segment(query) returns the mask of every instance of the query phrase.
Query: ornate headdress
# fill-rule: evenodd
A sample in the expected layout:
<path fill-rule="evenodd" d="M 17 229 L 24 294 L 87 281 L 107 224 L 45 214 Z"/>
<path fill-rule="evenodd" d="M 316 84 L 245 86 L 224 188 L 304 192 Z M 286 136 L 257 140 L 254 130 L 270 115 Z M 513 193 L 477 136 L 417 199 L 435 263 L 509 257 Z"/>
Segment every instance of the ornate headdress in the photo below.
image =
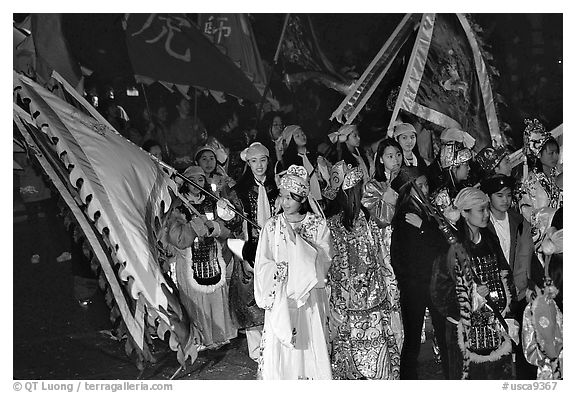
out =
<path fill-rule="evenodd" d="M 443 144 L 441 145 L 440 154 L 440 164 L 442 168 L 449 168 L 460 165 L 468 161 L 472 158 L 472 153 L 470 149 L 465 147 L 461 144 L 457 142 L 450 142 L 452 143 Z"/>
<path fill-rule="evenodd" d="M 303 166 L 291 165 L 288 169 L 284 176 L 280 179 L 280 187 L 285 189 L 292 193 L 303 197 L 307 197 L 309 195 L 310 189 L 307 170 Z"/>
<path fill-rule="evenodd" d="M 475 158 L 476 161 L 480 166 L 482 170 L 490 174 L 502 160 L 502 159 L 508 155 L 507 149 L 503 146 L 494 147 L 490 146 L 487 146 L 478 153 Z"/>
<path fill-rule="evenodd" d="M 332 143 L 342 142 L 346 141 L 350 133 L 357 129 L 357 125 L 348 124 L 350 125 L 344 125 L 337 130 L 338 131 L 333 132 L 328 135 L 329 138 Z"/>
<path fill-rule="evenodd" d="M 549 140 L 554 139 L 550 132 L 545 129 L 538 119 L 525 119 L 524 122 L 526 125 L 524 132 L 524 147 L 527 155 L 538 156 L 542 149 L 542 148 Z"/>
<path fill-rule="evenodd" d="M 447 128 L 441 133 L 440 137 L 441 143 L 445 144 L 449 143 L 458 142 L 464 145 L 467 149 L 472 149 L 475 143 L 475 139 L 467 132 L 456 128 Z"/>
<path fill-rule="evenodd" d="M 269 152 L 267 148 L 259 142 L 253 142 L 249 147 L 244 149 L 240 154 L 241 159 L 246 162 L 252 158 L 264 156 L 269 157 Z"/>
<path fill-rule="evenodd" d="M 323 192 L 323 194 L 327 199 L 334 200 L 339 189 L 347 190 L 353 187 L 363 179 L 363 171 L 358 167 L 354 167 L 348 163 L 347 165 L 342 159 L 332 167 L 330 174 L 330 183 Z"/>

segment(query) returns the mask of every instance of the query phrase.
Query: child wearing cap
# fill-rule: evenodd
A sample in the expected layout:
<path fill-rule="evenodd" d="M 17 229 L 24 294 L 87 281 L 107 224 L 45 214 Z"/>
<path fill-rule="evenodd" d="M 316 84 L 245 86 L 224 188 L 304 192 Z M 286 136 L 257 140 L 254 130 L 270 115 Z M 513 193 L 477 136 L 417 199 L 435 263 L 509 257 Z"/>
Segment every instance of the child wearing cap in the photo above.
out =
<path fill-rule="evenodd" d="M 331 235 L 325 220 L 321 215 L 311 212 L 307 198 L 311 195 L 307 169 L 302 166 L 291 165 L 280 181 L 279 205 L 282 211 L 268 220 L 261 231 L 254 266 L 254 292 L 256 303 L 266 311 L 258 362 L 258 379 L 331 379 L 332 375 L 328 347 L 327 317 L 329 312 L 328 293 L 325 287 L 327 273 L 333 257 Z"/>

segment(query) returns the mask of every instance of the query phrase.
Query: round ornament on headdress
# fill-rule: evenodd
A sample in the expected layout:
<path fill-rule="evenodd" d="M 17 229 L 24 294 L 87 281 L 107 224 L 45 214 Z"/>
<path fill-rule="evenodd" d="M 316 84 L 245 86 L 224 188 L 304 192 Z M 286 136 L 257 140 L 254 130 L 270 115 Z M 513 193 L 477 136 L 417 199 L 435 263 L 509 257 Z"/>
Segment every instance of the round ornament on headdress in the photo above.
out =
<path fill-rule="evenodd" d="M 267 148 L 259 142 L 253 142 L 250 146 L 246 148 L 240 153 L 240 157 L 242 160 L 247 162 L 250 159 L 264 156 L 269 157 L 269 152 Z"/>
<path fill-rule="evenodd" d="M 449 168 L 460 165 L 472 159 L 472 154 L 471 150 L 459 144 L 454 142 L 446 144 L 442 144 L 440 150 L 440 160 L 439 158 L 441 169 Z"/>
<path fill-rule="evenodd" d="M 307 170 L 302 166 L 295 165 L 291 165 L 286 172 L 282 177 L 280 181 L 280 187 L 289 191 L 290 192 L 303 197 L 307 197 L 310 191 L 308 176 Z"/>
<path fill-rule="evenodd" d="M 491 146 L 487 146 L 480 151 L 475 157 L 475 161 L 478 163 L 483 171 L 489 173 L 495 169 L 502 160 L 502 159 L 508 155 L 507 149 L 503 146 L 499 146 L 495 148 Z"/>
<path fill-rule="evenodd" d="M 550 132 L 545 129 L 538 119 L 525 119 L 524 122 L 526 125 L 524 132 L 524 145 L 528 155 L 529 154 L 535 156 L 539 155 L 543 147 L 549 140 L 554 139 Z"/>

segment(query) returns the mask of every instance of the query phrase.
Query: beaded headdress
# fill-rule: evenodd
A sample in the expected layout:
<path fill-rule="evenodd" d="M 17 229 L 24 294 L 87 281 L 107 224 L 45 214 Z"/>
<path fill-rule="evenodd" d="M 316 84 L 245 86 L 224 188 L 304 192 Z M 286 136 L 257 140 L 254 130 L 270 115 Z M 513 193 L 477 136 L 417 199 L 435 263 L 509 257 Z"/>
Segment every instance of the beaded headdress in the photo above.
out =
<path fill-rule="evenodd" d="M 526 150 L 527 155 L 531 155 L 538 156 L 542 149 L 542 148 L 547 142 L 553 138 L 550 132 L 545 129 L 538 119 L 525 119 L 524 122 L 526 125 L 524 132 L 524 146 Z"/>
<path fill-rule="evenodd" d="M 285 189 L 292 193 L 303 197 L 307 197 L 310 191 L 308 176 L 307 170 L 303 166 L 291 165 L 288 169 L 285 175 L 281 178 L 280 183 L 280 187 Z"/>
<path fill-rule="evenodd" d="M 449 168 L 460 165 L 468 161 L 472 158 L 472 154 L 471 150 L 467 148 L 456 142 L 451 142 L 453 143 L 442 144 L 440 151 L 440 164 L 442 168 Z"/>
<path fill-rule="evenodd" d="M 335 198 L 338 191 L 341 188 L 345 190 L 352 188 L 362 180 L 364 175 L 362 171 L 359 167 L 354 167 L 348 163 L 347 165 L 342 159 L 332 167 L 330 174 L 330 185 L 323 191 L 323 195 L 327 198 L 331 200 Z"/>
<path fill-rule="evenodd" d="M 495 169 L 502 160 L 504 158 L 508 155 L 507 149 L 503 146 L 491 147 L 493 146 L 487 146 L 478 153 L 475 158 L 476 161 L 480 166 L 482 170 L 489 173 Z"/>

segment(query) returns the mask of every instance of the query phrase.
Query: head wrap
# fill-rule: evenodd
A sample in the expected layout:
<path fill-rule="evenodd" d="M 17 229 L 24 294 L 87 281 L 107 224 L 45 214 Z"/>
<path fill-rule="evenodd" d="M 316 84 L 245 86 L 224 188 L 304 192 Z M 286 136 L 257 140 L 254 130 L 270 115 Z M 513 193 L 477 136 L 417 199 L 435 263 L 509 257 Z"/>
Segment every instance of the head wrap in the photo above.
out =
<path fill-rule="evenodd" d="M 442 144 L 440 150 L 440 164 L 442 168 L 449 168 L 460 165 L 464 163 L 472 158 L 472 154 L 471 150 L 457 143 L 453 142 L 452 143 Z"/>
<path fill-rule="evenodd" d="M 267 148 L 259 142 L 253 142 L 249 147 L 244 149 L 240 154 L 241 159 L 246 162 L 252 158 L 264 156 L 269 157 L 269 152 Z"/>
<path fill-rule="evenodd" d="M 308 172 L 303 166 L 291 165 L 288 169 L 285 175 L 281 178 L 280 183 L 280 187 L 285 189 L 290 192 L 305 198 L 307 197 L 310 191 L 310 187 L 308 179 Z"/>
<path fill-rule="evenodd" d="M 477 188 L 473 187 L 466 187 L 460 191 L 454 200 L 453 205 L 461 212 L 470 209 L 475 206 L 479 206 L 489 202 L 489 198 L 484 192 Z"/>
<path fill-rule="evenodd" d="M 409 183 L 425 174 L 419 170 L 417 166 L 404 166 L 400 168 L 398 173 L 391 183 L 392 189 L 398 193 L 408 185 Z"/>
<path fill-rule="evenodd" d="M 471 135 L 465 131 L 455 128 L 446 128 L 441 134 L 440 138 L 442 143 L 458 142 L 464 145 L 467 149 L 472 149 L 475 143 L 475 139 Z"/>
<path fill-rule="evenodd" d="M 197 163 L 199 157 L 202 152 L 206 151 L 210 151 L 213 153 L 214 153 L 215 158 L 217 158 L 217 155 L 215 149 L 208 145 L 202 145 L 204 146 L 199 146 L 196 150 L 195 154 L 194 155 L 194 159 Z"/>
<path fill-rule="evenodd" d="M 525 119 L 524 122 L 526 125 L 524 132 L 524 147 L 527 155 L 538 156 L 540 153 L 544 145 L 550 140 L 554 139 L 550 132 L 545 129 L 538 119 Z"/>
<path fill-rule="evenodd" d="M 361 181 L 362 181 L 364 174 L 362 170 L 358 167 L 352 167 L 352 165 L 348 164 L 347 165 L 342 159 L 333 166 L 330 172 L 330 183 L 323 193 L 325 197 L 331 200 L 335 198 L 338 191 L 341 188 L 345 190 L 353 187 Z"/>
<path fill-rule="evenodd" d="M 185 169 L 185 170 L 183 173 L 184 176 L 189 178 L 190 177 L 194 175 L 200 175 L 205 176 L 205 174 L 203 170 L 200 166 L 192 165 Z"/>
<path fill-rule="evenodd" d="M 514 177 L 499 174 L 482 180 L 481 182 L 480 189 L 489 196 L 507 187 L 512 191 L 514 189 L 515 181 Z"/>
<path fill-rule="evenodd" d="M 393 136 L 396 140 L 401 135 L 412 133 L 416 134 L 416 131 L 413 125 L 409 123 L 399 123 L 394 126 Z"/>
<path fill-rule="evenodd" d="M 355 125 L 349 124 L 351 125 L 344 125 L 337 130 L 338 131 L 333 132 L 328 135 L 329 138 L 332 143 L 343 142 L 345 142 L 350 134 L 355 130 L 357 130 L 357 126 Z"/>
<path fill-rule="evenodd" d="M 481 168 L 484 172 L 491 173 L 498 165 L 502 160 L 502 159 L 508 155 L 507 149 L 503 146 L 499 146 L 495 148 L 491 146 L 487 146 L 480 151 L 475 157 L 475 161 L 479 164 Z"/>

